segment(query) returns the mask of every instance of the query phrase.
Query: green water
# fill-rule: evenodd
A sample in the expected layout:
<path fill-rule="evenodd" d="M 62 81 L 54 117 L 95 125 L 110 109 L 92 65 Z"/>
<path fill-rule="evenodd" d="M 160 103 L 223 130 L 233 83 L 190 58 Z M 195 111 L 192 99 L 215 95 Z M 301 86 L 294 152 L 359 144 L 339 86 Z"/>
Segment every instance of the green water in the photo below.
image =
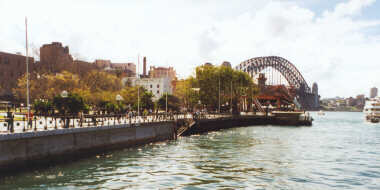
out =
<path fill-rule="evenodd" d="M 313 113 L 315 119 L 313 127 L 286 127 L 260 126 L 230 129 L 201 135 L 181 138 L 176 141 L 152 144 L 140 147 L 121 150 L 112 152 L 105 155 L 99 155 L 67 164 L 63 164 L 46 169 L 27 172 L 5 178 L 0 180 L 0 189 L 325 189 L 380 189 L 380 125 L 365 123 L 363 113 L 328 113 L 324 116 L 319 116 Z"/>

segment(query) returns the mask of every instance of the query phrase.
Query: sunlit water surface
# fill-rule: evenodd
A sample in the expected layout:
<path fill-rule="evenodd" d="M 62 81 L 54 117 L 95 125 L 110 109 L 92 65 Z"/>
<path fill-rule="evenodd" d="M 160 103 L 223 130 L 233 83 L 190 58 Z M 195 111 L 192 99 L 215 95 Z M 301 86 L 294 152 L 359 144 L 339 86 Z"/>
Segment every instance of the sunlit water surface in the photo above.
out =
<path fill-rule="evenodd" d="M 286 127 L 260 126 L 230 129 L 201 135 L 181 138 L 176 141 L 152 144 L 140 147 L 121 150 L 66 164 L 62 164 L 48 169 L 37 170 L 5 178 L 0 180 L 0 189 L 149 189 L 380 189 L 380 125 L 365 123 L 363 113 L 328 113 L 324 116 L 319 116 L 313 112 L 314 122 L 313 127 Z"/>

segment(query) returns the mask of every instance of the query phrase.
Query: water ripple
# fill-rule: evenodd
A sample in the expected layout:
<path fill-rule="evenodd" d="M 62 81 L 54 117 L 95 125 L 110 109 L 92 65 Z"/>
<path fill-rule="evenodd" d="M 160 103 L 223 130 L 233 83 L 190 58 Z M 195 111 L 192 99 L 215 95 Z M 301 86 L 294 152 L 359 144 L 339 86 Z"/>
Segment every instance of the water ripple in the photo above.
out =
<path fill-rule="evenodd" d="M 322 117 L 314 114 L 314 127 L 286 127 L 260 126 L 223 130 L 202 135 L 180 138 L 176 141 L 151 144 L 135 148 L 130 148 L 85 159 L 79 161 L 42 170 L 37 170 L 15 176 L 10 176 L 0 180 L 0 189 L 149 189 L 324 189 L 380 189 L 380 125 L 372 125 L 364 122 L 362 113 L 329 113 Z"/>

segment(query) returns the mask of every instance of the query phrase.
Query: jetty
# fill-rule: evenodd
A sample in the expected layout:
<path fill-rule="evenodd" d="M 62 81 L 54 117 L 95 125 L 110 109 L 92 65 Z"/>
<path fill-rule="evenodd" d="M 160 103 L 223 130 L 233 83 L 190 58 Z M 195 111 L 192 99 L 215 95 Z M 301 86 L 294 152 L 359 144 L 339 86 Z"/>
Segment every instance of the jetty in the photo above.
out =
<path fill-rule="evenodd" d="M 14 123 L 15 128 L 14 132 L 9 132 L 5 123 L 0 121 L 0 125 L 2 130 L 0 134 L 0 171 L 14 171 L 26 169 L 30 167 L 43 166 L 47 163 L 58 162 L 67 162 L 67 160 L 84 157 L 95 154 L 103 153 L 111 150 L 147 144 L 160 141 L 175 140 L 180 136 L 186 136 L 224 129 L 238 127 L 264 125 L 287 126 L 311 126 L 313 121 L 311 117 L 302 112 L 275 112 L 264 114 L 246 113 L 238 115 L 224 114 L 201 114 L 197 115 L 187 114 L 163 115 L 137 116 L 132 117 L 124 115 L 102 116 L 87 116 L 84 118 L 71 118 L 37 117 L 30 127 L 25 120 L 21 120 Z"/>

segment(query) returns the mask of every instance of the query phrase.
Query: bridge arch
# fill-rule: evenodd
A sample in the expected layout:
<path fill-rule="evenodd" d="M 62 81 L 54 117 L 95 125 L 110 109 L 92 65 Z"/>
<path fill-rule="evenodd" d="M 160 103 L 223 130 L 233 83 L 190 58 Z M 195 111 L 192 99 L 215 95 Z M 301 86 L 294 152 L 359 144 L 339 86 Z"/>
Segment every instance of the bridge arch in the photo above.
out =
<path fill-rule="evenodd" d="M 249 59 L 239 64 L 236 68 L 238 70 L 249 73 L 252 76 L 259 73 L 265 69 L 271 67 L 277 70 L 287 81 L 290 85 L 295 87 L 300 92 L 306 93 L 311 93 L 311 89 L 302 75 L 296 67 L 289 61 L 281 57 L 275 56 L 269 56 L 265 57 L 258 57 Z"/>

